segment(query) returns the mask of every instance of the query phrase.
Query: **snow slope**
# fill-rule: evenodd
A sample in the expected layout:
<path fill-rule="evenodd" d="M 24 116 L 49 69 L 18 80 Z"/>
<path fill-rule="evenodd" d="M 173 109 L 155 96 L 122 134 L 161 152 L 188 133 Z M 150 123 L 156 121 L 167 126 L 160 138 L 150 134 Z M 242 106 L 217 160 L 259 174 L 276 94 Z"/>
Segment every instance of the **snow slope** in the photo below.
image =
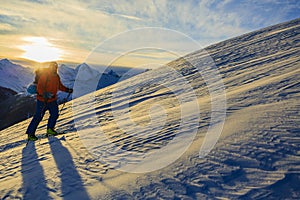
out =
<path fill-rule="evenodd" d="M 205 157 L 199 158 L 199 151 L 210 125 L 212 98 L 200 73 L 184 59 L 174 61 L 168 65 L 183 75 L 176 78 L 165 67 L 147 72 L 67 103 L 58 121 L 57 128 L 68 131 L 64 135 L 41 140 L 35 144 L 31 143 L 26 147 L 24 131 L 30 120 L 19 123 L 0 132 L 0 155 L 2 161 L 0 165 L 0 199 L 219 199 L 299 199 L 300 195 L 300 126 L 299 112 L 300 108 L 300 78 L 299 45 L 300 19 L 270 27 L 210 46 L 206 49 L 215 61 L 223 80 L 226 90 L 227 114 L 225 123 L 221 136 L 213 150 Z M 182 155 L 177 155 L 180 146 L 173 145 L 167 157 L 159 158 L 158 164 L 172 157 L 179 157 L 176 161 L 161 169 L 147 173 L 133 173 L 115 170 L 129 164 L 139 163 L 148 153 L 152 153 L 169 145 L 175 137 L 187 136 L 196 123 L 193 117 L 180 128 L 181 116 L 181 108 L 190 103 L 190 98 L 180 102 L 181 96 L 186 94 L 181 79 L 192 85 L 201 111 L 197 126 L 197 133 L 192 143 Z M 185 57 L 196 63 L 202 59 L 204 51 L 199 51 Z M 46 117 L 39 127 L 37 135 L 42 136 L 47 122 Z M 173 87 L 164 85 L 168 77 Z"/>

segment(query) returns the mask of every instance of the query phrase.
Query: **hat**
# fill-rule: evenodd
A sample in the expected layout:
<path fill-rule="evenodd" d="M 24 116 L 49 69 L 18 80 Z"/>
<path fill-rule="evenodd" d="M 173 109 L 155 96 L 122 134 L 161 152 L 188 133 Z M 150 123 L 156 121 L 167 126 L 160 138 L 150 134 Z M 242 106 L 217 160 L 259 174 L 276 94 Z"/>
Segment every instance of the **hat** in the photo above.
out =
<path fill-rule="evenodd" d="M 53 62 L 55 61 L 51 62 L 50 61 L 49 67 L 56 67 L 57 69 L 58 65 L 57 62 Z"/>

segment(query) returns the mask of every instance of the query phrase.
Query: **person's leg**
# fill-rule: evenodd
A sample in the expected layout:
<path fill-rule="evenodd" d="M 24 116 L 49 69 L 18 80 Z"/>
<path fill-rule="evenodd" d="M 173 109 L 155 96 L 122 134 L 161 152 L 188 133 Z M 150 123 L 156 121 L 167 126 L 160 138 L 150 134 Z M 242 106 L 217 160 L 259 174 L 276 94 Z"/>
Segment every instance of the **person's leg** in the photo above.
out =
<path fill-rule="evenodd" d="M 58 118 L 59 112 L 58 108 L 58 104 L 57 101 L 49 102 L 47 106 L 50 114 L 50 116 L 48 120 L 47 129 L 52 128 L 50 129 L 54 129 L 54 128 L 56 124 L 56 122 Z"/>
<path fill-rule="evenodd" d="M 32 119 L 27 129 L 26 133 L 30 135 L 35 135 L 36 130 L 45 113 L 46 110 L 45 103 L 38 100 L 37 101 L 36 106 L 36 110 L 35 114 Z"/>

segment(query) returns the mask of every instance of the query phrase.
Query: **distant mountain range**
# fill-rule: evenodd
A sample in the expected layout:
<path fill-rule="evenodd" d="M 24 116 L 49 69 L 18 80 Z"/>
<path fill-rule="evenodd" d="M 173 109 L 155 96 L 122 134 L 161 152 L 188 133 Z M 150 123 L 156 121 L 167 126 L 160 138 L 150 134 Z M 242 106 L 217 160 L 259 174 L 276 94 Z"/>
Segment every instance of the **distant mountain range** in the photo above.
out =
<path fill-rule="evenodd" d="M 29 84 L 33 82 L 35 74 L 33 69 L 16 64 L 7 59 L 2 59 L 0 62 L 0 106 L 1 110 L 0 119 L 0 130 L 15 123 L 23 120 L 33 115 L 35 111 L 35 96 L 27 93 L 26 89 Z M 129 75 L 126 72 L 131 69 L 119 67 L 119 68 L 110 67 L 100 72 L 85 63 L 83 63 L 74 68 L 72 68 L 64 64 L 61 64 L 58 69 L 58 73 L 60 76 L 62 82 L 66 87 L 73 88 L 75 80 L 80 81 L 82 80 L 86 82 L 88 79 L 95 80 L 96 76 L 98 83 L 96 88 L 97 90 L 108 86 L 118 82 L 120 78 L 124 75 L 126 79 L 143 72 L 146 70 L 141 69 L 137 69 Z M 72 96 L 66 99 L 68 93 L 58 91 L 58 102 L 61 103 L 71 100 Z M 95 90 L 95 88 L 88 89 L 83 87 L 83 92 L 79 93 L 76 97 L 78 97 Z M 77 77 L 79 70 L 81 76 Z"/>
<path fill-rule="evenodd" d="M 0 61 L 0 86 L 6 88 L 10 89 L 18 93 L 26 90 L 26 86 L 33 81 L 34 76 L 34 72 L 32 69 L 24 67 L 20 65 L 12 63 L 12 62 L 7 59 L 3 59 L 1 60 Z"/>
<path fill-rule="evenodd" d="M 71 68 L 65 64 L 60 65 L 58 70 L 62 83 L 67 87 L 72 88 L 74 84 L 76 78 L 78 80 L 99 77 L 99 81 L 96 90 L 100 89 L 108 86 L 118 82 L 120 78 L 125 79 L 129 78 L 140 73 L 146 71 L 142 69 L 136 69 L 133 73 L 128 75 L 126 72 L 130 70 L 130 68 L 114 67 L 108 67 L 105 71 L 101 68 L 101 72 L 91 67 L 87 63 L 82 63 L 75 68 Z M 0 87 L 10 89 L 18 93 L 22 93 L 26 95 L 26 89 L 29 84 L 33 82 L 35 76 L 33 69 L 16 64 L 12 62 L 7 59 L 2 59 L 0 62 Z M 58 97 L 60 102 L 64 101 L 67 94 L 59 91 Z M 81 72 L 81 77 L 76 77 L 79 71 L 83 72 L 83 78 Z M 4 93 L 0 90 L 0 97 Z M 86 91 L 87 93 L 92 91 Z"/>
<path fill-rule="evenodd" d="M 97 87 L 96 88 L 86 89 L 84 91 L 80 96 L 91 92 L 96 89 L 97 90 L 108 86 L 118 82 L 121 76 L 112 70 L 103 72 L 102 73 L 86 64 L 87 63 L 82 63 L 75 68 L 71 68 L 64 64 L 60 66 L 58 72 L 60 76 L 62 82 L 66 87 L 73 88 L 75 81 L 83 81 L 83 84 L 88 81 L 90 80 L 94 81 L 98 81 Z M 65 97 L 66 98 L 68 94 L 64 92 L 59 91 L 58 94 L 58 101 L 61 102 L 65 101 Z M 68 100 L 69 100 L 73 99 L 70 96 Z M 80 77 L 78 74 L 79 70 L 80 72 Z"/>

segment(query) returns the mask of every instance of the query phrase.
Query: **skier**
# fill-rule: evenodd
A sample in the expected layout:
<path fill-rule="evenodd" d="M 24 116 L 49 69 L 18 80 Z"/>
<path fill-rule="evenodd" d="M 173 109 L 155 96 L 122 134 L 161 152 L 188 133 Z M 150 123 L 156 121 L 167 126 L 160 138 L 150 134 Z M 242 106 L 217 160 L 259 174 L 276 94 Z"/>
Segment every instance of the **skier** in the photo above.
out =
<path fill-rule="evenodd" d="M 56 122 L 58 118 L 59 114 L 57 99 L 57 91 L 60 90 L 65 92 L 72 93 L 74 89 L 67 88 L 61 83 L 59 75 L 57 74 L 57 70 L 58 66 L 56 62 L 50 62 L 49 66 L 47 70 L 37 71 L 35 80 L 37 95 L 36 112 L 27 129 L 26 134 L 28 134 L 28 140 L 35 141 L 38 139 L 35 135 L 36 130 L 46 111 L 49 110 L 50 116 L 48 120 L 47 129 L 47 135 L 56 135 L 58 134 L 54 129 Z"/>

